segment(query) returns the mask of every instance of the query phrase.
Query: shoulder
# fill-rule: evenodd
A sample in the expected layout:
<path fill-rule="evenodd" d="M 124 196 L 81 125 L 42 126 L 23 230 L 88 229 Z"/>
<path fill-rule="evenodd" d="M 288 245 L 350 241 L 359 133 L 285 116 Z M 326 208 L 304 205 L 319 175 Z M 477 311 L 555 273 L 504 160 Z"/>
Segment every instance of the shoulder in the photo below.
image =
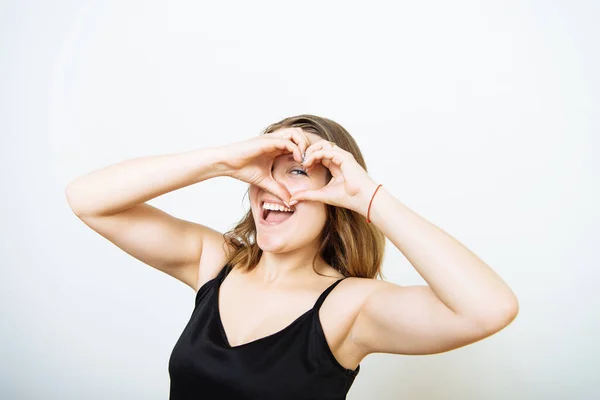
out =
<path fill-rule="evenodd" d="M 341 281 L 327 297 L 322 305 L 320 315 L 324 333 L 327 341 L 334 355 L 345 368 L 354 369 L 369 352 L 362 346 L 354 340 L 353 330 L 363 307 L 370 295 L 380 289 L 393 284 L 372 278 L 348 277 Z"/>
<path fill-rule="evenodd" d="M 321 277 L 330 284 L 340 280 L 331 294 L 335 299 L 331 303 L 342 303 L 346 306 L 355 306 L 358 313 L 358 308 L 368 299 L 371 294 L 377 291 L 399 286 L 395 284 L 375 278 L 370 278 L 354 277 L 350 276 L 346 277 L 339 271 L 330 266 L 323 272 L 328 277 Z"/>
<path fill-rule="evenodd" d="M 341 281 L 329 295 L 328 304 L 324 304 L 324 313 L 331 315 L 338 314 L 338 322 L 347 325 L 347 332 L 349 335 L 359 317 L 365 314 L 365 310 L 372 309 L 375 300 L 382 298 L 390 298 L 390 295 L 403 290 L 402 286 L 389 282 L 374 278 L 348 277 Z"/>
<path fill-rule="evenodd" d="M 398 287 L 396 284 L 389 282 L 373 278 L 347 277 L 340 282 L 335 290 L 337 292 L 339 300 L 347 304 L 353 304 L 358 309 L 369 297 L 373 293 L 377 291 L 384 290 L 387 288 Z"/>
<path fill-rule="evenodd" d="M 396 287 L 400 285 L 380 279 L 374 278 L 348 277 L 340 284 L 344 284 L 345 290 L 355 293 L 357 295 L 367 295 L 377 290 L 392 286 Z"/>

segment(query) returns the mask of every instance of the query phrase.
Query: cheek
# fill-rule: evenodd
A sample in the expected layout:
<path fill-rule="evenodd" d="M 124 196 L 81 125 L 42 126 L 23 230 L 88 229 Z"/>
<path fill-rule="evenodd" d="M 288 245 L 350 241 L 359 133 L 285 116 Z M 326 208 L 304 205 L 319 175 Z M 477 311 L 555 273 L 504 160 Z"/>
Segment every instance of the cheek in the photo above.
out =
<path fill-rule="evenodd" d="M 297 191 L 306 190 L 317 190 L 322 188 L 327 185 L 328 182 L 325 177 L 317 176 L 313 176 L 312 179 L 295 179 L 287 181 L 286 185 L 292 194 Z"/>
<path fill-rule="evenodd" d="M 307 213 L 305 214 L 310 214 L 310 220 L 316 224 L 320 224 L 324 220 L 327 218 L 327 212 L 325 206 L 320 202 L 315 202 L 311 204 L 307 204 Z"/>
<path fill-rule="evenodd" d="M 287 187 L 291 194 L 302 190 L 306 190 L 311 189 L 311 186 L 308 180 L 303 180 L 305 181 L 299 180 L 294 180 L 296 181 L 291 181 L 287 183 Z"/>

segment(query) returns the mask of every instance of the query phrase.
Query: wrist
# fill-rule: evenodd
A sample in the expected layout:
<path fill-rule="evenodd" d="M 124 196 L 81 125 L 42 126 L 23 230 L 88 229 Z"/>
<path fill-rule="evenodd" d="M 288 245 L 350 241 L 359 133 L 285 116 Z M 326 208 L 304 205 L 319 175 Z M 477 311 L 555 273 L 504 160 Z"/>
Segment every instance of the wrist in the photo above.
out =
<path fill-rule="evenodd" d="M 227 156 L 227 150 L 224 146 L 218 145 L 205 148 L 206 153 L 212 165 L 213 171 L 217 176 L 224 176 L 231 177 L 233 172 L 233 168 L 228 161 L 229 159 Z"/>
<path fill-rule="evenodd" d="M 383 185 L 379 183 L 373 194 L 369 204 L 367 214 L 366 221 L 367 223 L 371 223 L 371 210 L 372 204 L 378 191 L 380 190 Z"/>
<path fill-rule="evenodd" d="M 363 185 L 363 189 L 361 191 L 359 195 L 359 199 L 358 206 L 356 211 L 360 213 L 363 217 L 367 218 L 368 214 L 369 204 L 370 204 L 374 194 L 378 188 L 379 184 L 371 180 L 367 184 Z"/>
<path fill-rule="evenodd" d="M 230 171 L 225 160 L 223 149 L 219 146 L 210 146 L 190 151 L 185 153 L 186 158 L 193 164 L 196 171 L 196 177 L 198 182 L 208 179 L 221 176 L 230 176 Z"/>

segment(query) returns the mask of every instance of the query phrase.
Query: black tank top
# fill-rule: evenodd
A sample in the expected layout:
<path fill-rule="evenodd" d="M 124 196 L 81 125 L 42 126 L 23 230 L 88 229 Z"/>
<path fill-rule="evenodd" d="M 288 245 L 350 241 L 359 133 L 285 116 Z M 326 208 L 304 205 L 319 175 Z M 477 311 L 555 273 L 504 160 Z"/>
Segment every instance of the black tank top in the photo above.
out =
<path fill-rule="evenodd" d="M 282 330 L 268 336 L 242 345 L 231 347 L 227 340 L 218 311 L 218 289 L 232 267 L 226 265 L 217 276 L 201 286 L 196 295 L 195 306 L 189 321 L 172 351 L 168 368 L 170 376 L 170 400 L 211 399 L 309 400 L 335 400 L 344 399 L 360 369 L 360 365 L 354 370 L 344 368 L 335 358 L 326 341 L 319 318 L 319 309 L 326 297 L 343 278 L 333 283 L 320 295 L 313 308 L 307 311 Z"/>

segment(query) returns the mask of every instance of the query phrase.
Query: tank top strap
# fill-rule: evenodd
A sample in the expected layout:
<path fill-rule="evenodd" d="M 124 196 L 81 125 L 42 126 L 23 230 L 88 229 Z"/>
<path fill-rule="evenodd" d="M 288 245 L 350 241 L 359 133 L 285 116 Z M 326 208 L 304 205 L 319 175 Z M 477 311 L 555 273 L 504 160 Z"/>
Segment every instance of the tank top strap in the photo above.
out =
<path fill-rule="evenodd" d="M 215 282 L 217 286 L 220 286 L 226 277 L 232 269 L 231 265 L 227 263 L 219 272 L 216 277 Z"/>
<path fill-rule="evenodd" d="M 314 309 L 318 311 L 323 303 L 328 294 L 343 280 L 347 278 L 345 277 L 338 280 L 329 286 L 319 297 L 316 302 L 314 306 Z"/>
<path fill-rule="evenodd" d="M 222 283 L 225 278 L 233 268 L 232 267 L 228 262 L 221 270 L 218 275 L 218 278 L 219 284 Z"/>

